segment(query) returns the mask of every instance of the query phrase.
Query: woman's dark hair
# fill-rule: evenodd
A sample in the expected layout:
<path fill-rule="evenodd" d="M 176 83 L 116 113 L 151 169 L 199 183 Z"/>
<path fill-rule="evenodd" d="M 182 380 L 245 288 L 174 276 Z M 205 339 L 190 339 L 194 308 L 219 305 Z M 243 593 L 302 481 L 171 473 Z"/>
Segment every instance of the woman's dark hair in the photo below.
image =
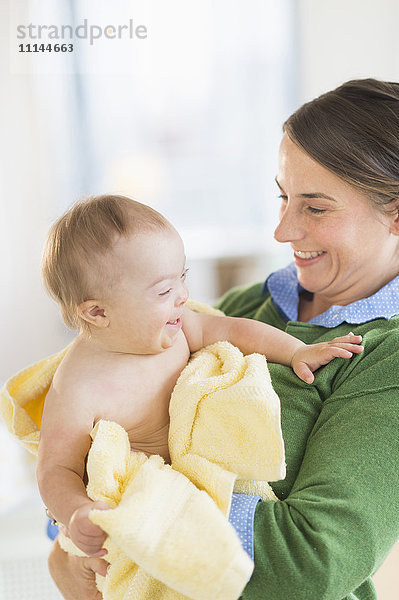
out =
<path fill-rule="evenodd" d="M 378 81 L 374 79 L 350 80 L 334 90 L 324 94 L 299 108 L 284 124 L 283 129 L 290 139 L 315 160 L 348 183 L 366 194 L 374 205 L 383 212 L 398 211 L 399 188 L 399 83 Z"/>

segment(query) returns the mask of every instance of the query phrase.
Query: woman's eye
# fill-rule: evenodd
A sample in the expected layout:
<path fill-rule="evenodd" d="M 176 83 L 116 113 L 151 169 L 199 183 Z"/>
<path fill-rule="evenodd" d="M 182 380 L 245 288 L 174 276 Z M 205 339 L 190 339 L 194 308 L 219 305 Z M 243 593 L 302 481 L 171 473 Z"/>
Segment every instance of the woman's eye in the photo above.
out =
<path fill-rule="evenodd" d="M 314 214 L 321 214 L 327 211 L 324 210 L 326 209 L 320 209 L 310 206 L 309 205 L 308 210 Z"/>
<path fill-rule="evenodd" d="M 169 289 L 164 292 L 160 293 L 159 292 L 159 296 L 165 296 L 169 294 L 172 290 L 172 288 Z"/>
<path fill-rule="evenodd" d="M 287 201 L 288 197 L 285 195 L 281 194 L 277 197 L 279 198 L 283 200 L 283 201 Z"/>

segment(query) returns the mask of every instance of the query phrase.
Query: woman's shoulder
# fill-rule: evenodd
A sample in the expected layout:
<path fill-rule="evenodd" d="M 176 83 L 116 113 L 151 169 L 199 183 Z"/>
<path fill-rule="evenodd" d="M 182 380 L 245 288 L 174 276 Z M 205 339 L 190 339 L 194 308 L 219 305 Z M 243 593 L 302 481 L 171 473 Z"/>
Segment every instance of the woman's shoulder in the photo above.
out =
<path fill-rule="evenodd" d="M 363 326 L 364 332 L 363 339 L 363 343 L 368 345 L 369 350 L 373 353 L 375 358 L 379 357 L 393 363 L 399 360 L 399 315 L 395 315 L 388 319 L 377 319 Z M 395 367 L 395 375 L 397 370 Z"/>
<path fill-rule="evenodd" d="M 394 349 L 399 352 L 399 345 L 398 341 L 399 337 L 399 313 L 398 315 L 394 315 L 389 318 L 380 318 L 358 325 L 358 329 L 362 329 L 362 335 L 367 338 L 368 342 L 374 347 L 381 345 L 382 343 L 388 346 L 393 345 Z"/>
<path fill-rule="evenodd" d="M 270 295 L 268 291 L 264 289 L 264 282 L 260 282 L 249 285 L 234 287 L 223 295 L 221 299 L 217 303 L 216 307 L 224 312 L 228 316 L 251 318 L 257 313 L 259 309 L 268 299 Z"/>
<path fill-rule="evenodd" d="M 399 314 L 387 319 L 378 319 L 350 328 L 357 334 L 362 334 L 363 340 L 364 352 L 343 363 L 334 377 L 333 388 L 335 396 L 356 397 L 360 395 L 366 395 L 370 393 L 376 400 L 379 394 L 382 398 L 385 392 L 390 394 L 390 390 L 399 388 L 399 373 L 397 367 L 399 363 Z"/>

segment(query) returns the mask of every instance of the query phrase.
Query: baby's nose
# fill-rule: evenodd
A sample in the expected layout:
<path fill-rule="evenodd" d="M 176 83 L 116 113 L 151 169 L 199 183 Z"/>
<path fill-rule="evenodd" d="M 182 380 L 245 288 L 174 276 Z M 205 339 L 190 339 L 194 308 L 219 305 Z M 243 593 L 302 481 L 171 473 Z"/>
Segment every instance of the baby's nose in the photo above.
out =
<path fill-rule="evenodd" d="M 180 292 L 177 297 L 177 301 L 178 305 L 182 305 L 185 304 L 188 298 L 188 291 L 187 287 L 183 284 L 181 289 Z"/>

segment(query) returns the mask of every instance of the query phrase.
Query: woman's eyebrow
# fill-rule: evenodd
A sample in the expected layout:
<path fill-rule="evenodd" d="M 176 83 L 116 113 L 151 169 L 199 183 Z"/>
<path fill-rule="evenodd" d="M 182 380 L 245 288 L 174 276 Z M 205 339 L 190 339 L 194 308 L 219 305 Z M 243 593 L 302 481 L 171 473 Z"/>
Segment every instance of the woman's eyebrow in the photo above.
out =
<path fill-rule="evenodd" d="M 314 193 L 307 193 L 299 194 L 298 197 L 303 198 L 311 199 L 318 198 L 326 199 L 334 202 L 338 201 L 334 198 L 324 193 L 320 192 L 316 192 Z"/>
<path fill-rule="evenodd" d="M 334 198 L 322 192 L 315 192 L 313 193 L 306 193 L 298 194 L 297 197 L 309 199 L 313 199 L 320 198 L 330 200 L 334 202 L 338 201 Z M 284 191 L 283 189 L 279 183 L 276 176 L 275 181 L 282 192 Z"/>

